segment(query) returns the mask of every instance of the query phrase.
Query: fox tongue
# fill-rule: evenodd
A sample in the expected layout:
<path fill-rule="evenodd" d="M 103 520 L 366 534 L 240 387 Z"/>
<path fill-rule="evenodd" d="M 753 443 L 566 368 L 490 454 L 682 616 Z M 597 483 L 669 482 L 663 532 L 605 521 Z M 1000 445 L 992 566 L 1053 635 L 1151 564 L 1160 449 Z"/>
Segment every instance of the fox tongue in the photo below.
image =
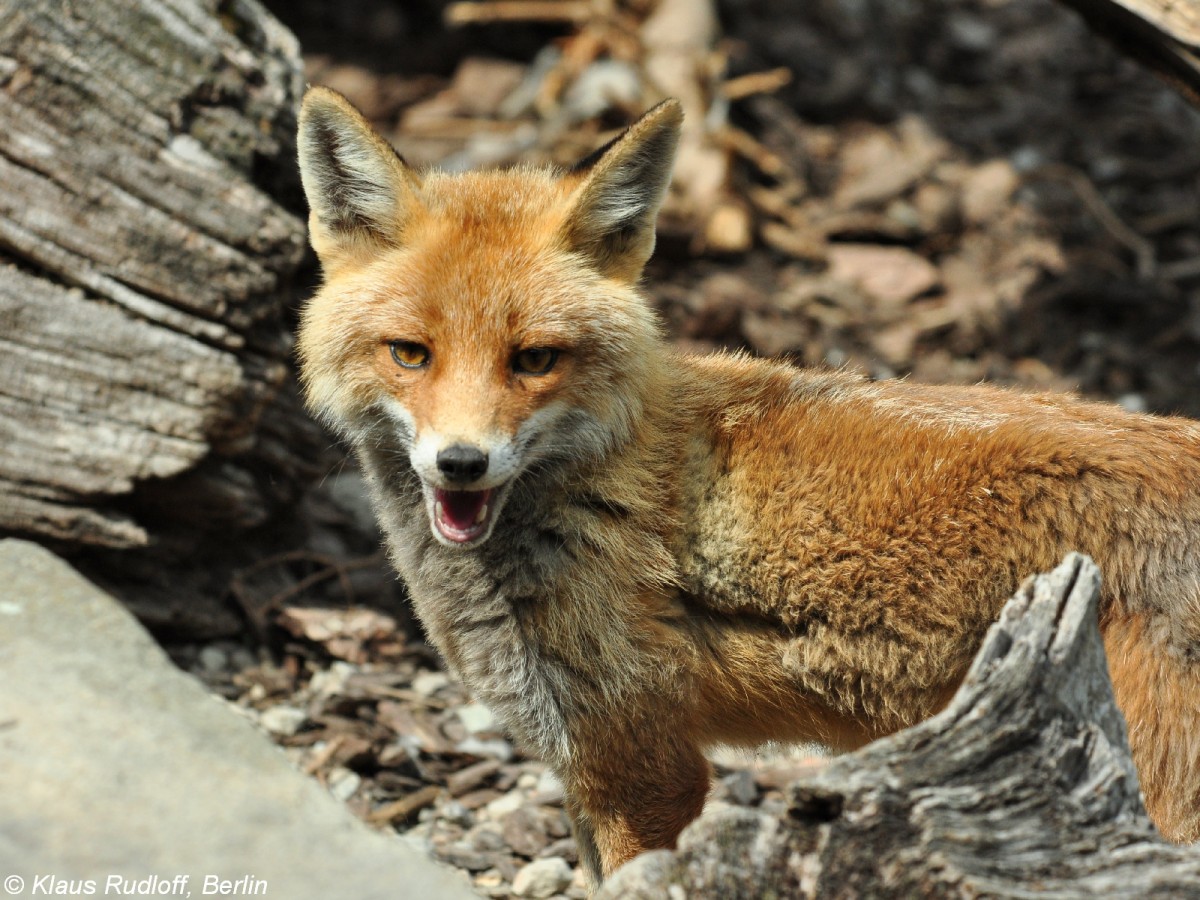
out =
<path fill-rule="evenodd" d="M 491 494 L 491 490 L 473 491 L 455 491 L 436 489 L 435 498 L 441 506 L 441 516 L 444 522 L 456 531 L 465 532 L 475 529 L 482 512 Z"/>

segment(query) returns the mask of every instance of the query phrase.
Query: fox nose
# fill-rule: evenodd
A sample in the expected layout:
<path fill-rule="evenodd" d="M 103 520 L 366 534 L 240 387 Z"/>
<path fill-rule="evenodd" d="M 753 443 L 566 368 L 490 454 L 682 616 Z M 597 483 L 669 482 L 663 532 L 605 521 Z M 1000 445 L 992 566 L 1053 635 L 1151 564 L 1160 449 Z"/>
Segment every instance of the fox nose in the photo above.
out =
<path fill-rule="evenodd" d="M 476 480 L 486 472 L 488 467 L 488 455 L 478 448 L 464 444 L 455 444 L 438 452 L 436 459 L 437 468 L 449 481 L 457 483 L 466 483 Z"/>

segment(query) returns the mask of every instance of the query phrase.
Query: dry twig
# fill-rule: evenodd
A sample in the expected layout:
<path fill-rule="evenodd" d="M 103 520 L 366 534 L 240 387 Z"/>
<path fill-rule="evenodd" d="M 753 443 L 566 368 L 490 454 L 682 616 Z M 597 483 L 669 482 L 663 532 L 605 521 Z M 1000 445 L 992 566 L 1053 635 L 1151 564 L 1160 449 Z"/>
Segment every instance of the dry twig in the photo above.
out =
<path fill-rule="evenodd" d="M 435 803 L 443 791 L 442 787 L 435 785 L 428 785 L 402 798 L 384 805 L 368 814 L 368 821 L 376 825 L 392 824 L 406 820 L 420 810 Z"/>
<path fill-rule="evenodd" d="M 501 22 L 565 22 L 583 25 L 595 15 L 595 4 L 586 0 L 481 0 L 481 2 L 455 2 L 447 6 L 444 15 L 446 23 L 451 26 L 459 26 L 471 24 L 491 24 Z"/>
<path fill-rule="evenodd" d="M 1056 180 L 1069 186 L 1095 219 L 1109 234 L 1114 240 L 1133 253 L 1136 263 L 1136 271 L 1140 279 L 1148 280 L 1154 277 L 1157 265 L 1154 245 L 1132 229 L 1116 214 L 1087 176 L 1078 170 L 1065 164 L 1054 163 L 1042 165 L 1025 176 L 1027 181 L 1040 178 Z"/>

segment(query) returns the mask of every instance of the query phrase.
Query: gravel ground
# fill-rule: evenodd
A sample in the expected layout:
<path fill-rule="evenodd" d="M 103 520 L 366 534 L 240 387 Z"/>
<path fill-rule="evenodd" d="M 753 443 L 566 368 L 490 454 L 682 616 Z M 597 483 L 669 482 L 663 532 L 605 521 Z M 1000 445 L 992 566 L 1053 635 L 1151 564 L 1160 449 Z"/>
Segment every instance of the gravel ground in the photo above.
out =
<path fill-rule="evenodd" d="M 298 768 L 314 776 L 369 823 L 397 830 L 404 838 L 446 864 L 466 871 L 482 896 L 585 898 L 586 888 L 563 803 L 562 785 L 540 762 L 527 758 L 506 738 L 490 712 L 432 664 L 434 656 L 425 644 L 409 644 L 390 618 L 375 613 L 322 610 L 305 620 L 309 636 L 289 644 L 280 664 L 237 643 L 223 642 L 174 649 L 177 661 L 258 724 L 284 748 Z M 783 810 L 783 786 L 799 769 L 820 765 L 820 758 L 782 750 L 761 755 L 726 753 L 715 756 L 715 781 L 709 804 L 736 804 Z M 329 647 L 344 655 L 368 662 L 334 658 Z"/>

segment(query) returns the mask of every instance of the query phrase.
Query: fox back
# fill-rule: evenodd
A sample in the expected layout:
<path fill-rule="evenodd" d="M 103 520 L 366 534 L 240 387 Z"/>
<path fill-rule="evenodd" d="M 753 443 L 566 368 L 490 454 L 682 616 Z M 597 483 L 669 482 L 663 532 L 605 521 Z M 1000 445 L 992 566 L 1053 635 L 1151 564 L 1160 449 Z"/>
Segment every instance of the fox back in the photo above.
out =
<path fill-rule="evenodd" d="M 350 440 L 369 480 L 394 563 L 408 585 L 419 618 L 451 667 L 527 747 L 543 756 L 564 781 L 583 860 L 597 878 L 643 850 L 669 846 L 703 806 L 710 779 L 703 751 L 712 744 L 810 740 L 848 749 L 936 713 L 952 695 L 990 624 L 1022 579 L 1076 549 L 1092 554 L 1106 576 L 1102 629 L 1151 815 L 1177 841 L 1200 838 L 1200 492 L 1200 428 L 1184 420 L 1140 416 L 1064 397 L 868 381 L 740 356 L 689 357 L 670 350 L 636 284 L 650 255 L 681 120 L 677 103 L 661 103 L 615 140 L 570 170 L 519 169 L 451 175 L 411 170 L 342 97 L 318 87 L 306 95 L 300 125 L 301 170 L 325 282 L 304 311 L 298 347 L 310 407 Z"/>

